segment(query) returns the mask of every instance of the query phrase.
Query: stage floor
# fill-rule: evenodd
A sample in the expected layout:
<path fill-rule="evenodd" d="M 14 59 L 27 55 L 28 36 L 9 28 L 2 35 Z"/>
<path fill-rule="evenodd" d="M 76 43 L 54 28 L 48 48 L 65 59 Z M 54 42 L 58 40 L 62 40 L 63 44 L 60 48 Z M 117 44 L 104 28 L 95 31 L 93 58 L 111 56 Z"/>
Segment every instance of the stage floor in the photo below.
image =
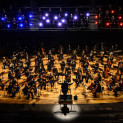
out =
<path fill-rule="evenodd" d="M 38 93 L 34 98 L 35 99 L 29 99 L 28 101 L 22 92 L 23 87 L 24 89 L 24 85 L 21 87 L 20 92 L 19 94 L 18 92 L 15 98 L 8 97 L 6 91 L 0 91 L 0 103 L 17 104 L 58 104 L 58 98 L 60 94 L 61 86 L 56 81 L 52 92 L 51 89 L 50 83 L 47 84 L 47 88 L 46 90 L 42 90 L 38 89 Z M 103 81 L 101 83 L 102 87 L 104 87 L 104 91 L 103 92 L 98 98 L 94 98 L 90 90 L 87 90 L 81 83 L 77 89 L 75 89 L 75 82 L 74 84 L 70 86 L 72 96 L 74 97 L 76 94 L 78 97 L 77 101 L 76 99 L 75 101 L 73 97 L 73 104 L 90 104 L 107 103 L 112 103 L 123 102 L 123 96 L 122 92 L 118 93 L 120 95 L 117 97 L 115 97 L 113 92 L 107 89 L 106 84 L 106 82 L 110 80 L 110 76 L 109 78 L 102 78 Z M 2 69 L 2 64 L 0 61 L 0 70 L 1 72 L 5 72 L 1 78 L 3 82 L 6 82 L 8 80 L 7 71 L 8 73 L 8 68 L 4 69 Z M 117 66 L 118 64 L 118 62 L 115 58 L 113 62 L 112 68 L 110 71 L 110 72 L 114 76 L 117 70 L 115 69 L 113 69 L 113 65 Z M 58 69 L 60 73 L 61 72 L 60 67 L 60 63 L 58 60 L 57 55 L 54 56 L 55 60 L 55 65 Z M 47 68 L 46 63 L 48 62 L 48 58 L 46 57 L 42 59 L 45 65 L 46 70 Z M 34 57 L 36 56 L 33 56 L 32 60 L 31 58 L 31 65 L 34 72 Z M 26 77 L 22 75 L 21 79 L 17 81 L 20 83 L 24 81 L 25 81 Z M 89 80 L 89 81 L 87 84 L 84 79 L 84 82 L 88 88 L 89 84 L 90 85 L 93 80 Z M 74 80 L 76 76 L 72 73 L 71 76 L 71 82 L 73 82 L 73 78 Z M 80 67 L 79 60 L 77 60 L 76 70 Z M 59 81 L 63 81 L 65 77 L 60 76 L 59 79 Z M 99 63 L 99 67 L 103 70 L 104 68 L 104 66 Z M 92 72 L 92 77 L 95 78 L 97 77 L 97 74 L 95 74 Z M 90 65 L 93 65 L 96 61 L 96 58 L 94 62 L 89 62 Z M 64 55 L 65 60 L 66 62 L 67 56 L 67 55 Z M 107 59 L 108 58 L 104 58 L 105 64 Z M 91 71 L 92 71 L 92 67 L 90 66 L 89 67 Z M 118 56 L 121 58 L 123 58 L 123 56 Z M 37 98 L 38 94 L 39 94 L 40 97 Z M 7 86 L 9 83 L 9 82 L 5 85 Z M 78 56 L 77 59 L 80 59 Z M 100 71 L 101 73 L 104 71 Z M 70 93 L 71 92 L 67 93 L 70 94 Z M 86 97 L 85 95 L 86 93 Z M 84 76 L 84 73 L 83 74 Z"/>
<path fill-rule="evenodd" d="M 60 113 L 58 114 L 54 112 L 54 108 L 58 106 L 60 110 L 60 106 L 58 105 L 48 105 L 50 104 L 44 105 L 39 104 L 41 105 L 21 104 L 0 104 L 0 123 L 39 123 L 43 122 L 47 123 L 51 122 L 56 123 L 78 123 L 88 123 L 92 122 L 97 123 L 119 123 L 123 122 L 123 103 L 114 103 L 110 104 L 89 104 L 73 105 L 72 108 L 77 112 L 75 112 L 68 114 L 65 117 L 64 115 Z M 75 108 L 73 108 L 77 106 L 79 110 L 79 112 Z"/>

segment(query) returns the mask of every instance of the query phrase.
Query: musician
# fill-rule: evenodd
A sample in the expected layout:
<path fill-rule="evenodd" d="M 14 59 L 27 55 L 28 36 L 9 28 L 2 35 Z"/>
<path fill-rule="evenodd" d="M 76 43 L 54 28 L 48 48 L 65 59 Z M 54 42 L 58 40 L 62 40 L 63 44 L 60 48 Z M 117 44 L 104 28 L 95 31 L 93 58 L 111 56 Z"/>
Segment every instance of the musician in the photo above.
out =
<path fill-rule="evenodd" d="M 73 71 L 75 71 L 76 63 L 76 61 L 74 59 L 71 64 L 72 70 Z"/>
<path fill-rule="evenodd" d="M 123 63 L 121 59 L 120 62 L 118 64 L 118 68 L 121 72 L 121 74 L 122 76 L 123 70 Z M 120 77 L 121 79 L 121 75 Z"/>
<path fill-rule="evenodd" d="M 95 74 L 99 68 L 99 64 L 98 61 L 96 61 L 95 65 L 94 69 L 95 67 L 94 74 Z"/>
<path fill-rule="evenodd" d="M 113 91 L 116 98 L 118 96 L 117 91 L 123 91 L 123 81 L 120 83 L 116 83 L 116 86 Z"/>
<path fill-rule="evenodd" d="M 56 66 L 54 66 L 53 71 L 53 73 L 55 77 L 56 79 L 56 77 L 59 78 L 58 69 L 57 70 Z"/>
<path fill-rule="evenodd" d="M 89 64 L 88 60 L 84 61 L 86 62 L 82 62 L 84 63 L 83 66 L 83 73 L 85 73 L 87 71 Z"/>
<path fill-rule="evenodd" d="M 72 46 L 68 45 L 68 48 L 67 53 L 69 57 L 71 53 L 71 47 Z"/>
<path fill-rule="evenodd" d="M 48 60 L 52 59 L 51 58 L 52 52 L 53 51 L 49 50 L 48 55 Z"/>
<path fill-rule="evenodd" d="M 50 59 L 47 64 L 47 71 L 51 72 L 49 71 L 51 71 L 51 67 L 52 65 Z"/>
<path fill-rule="evenodd" d="M 67 65 L 70 66 L 71 62 L 71 59 L 68 55 L 67 61 Z"/>
<path fill-rule="evenodd" d="M 7 61 L 5 57 L 4 56 L 2 61 L 4 69 L 5 69 L 5 66 L 7 66 Z"/>
<path fill-rule="evenodd" d="M 96 98 L 97 96 L 98 91 L 99 93 L 103 91 L 102 90 L 100 83 L 97 83 L 94 89 L 93 88 L 93 92 L 92 92 L 94 97 Z"/>
<path fill-rule="evenodd" d="M 65 67 L 65 63 L 63 59 L 60 65 L 61 65 L 61 69 L 63 73 Z"/>
<path fill-rule="evenodd" d="M 72 58 L 70 59 L 76 59 L 77 58 L 76 54 L 76 50 L 73 50 Z"/>
<path fill-rule="evenodd" d="M 15 67 L 17 60 L 16 56 L 15 55 L 14 53 L 12 57 L 12 61 L 14 65 L 14 67 Z"/>
<path fill-rule="evenodd" d="M 17 95 L 15 94 L 18 93 L 20 88 L 17 82 L 13 87 L 11 91 L 12 95 L 12 99 L 13 98 Z"/>
<path fill-rule="evenodd" d="M 104 52 L 102 51 L 101 50 L 100 55 L 101 64 L 103 64 Z"/>
<path fill-rule="evenodd" d="M 3 85 L 1 78 L 0 80 L 0 90 L 4 90 L 4 83 Z"/>
<path fill-rule="evenodd" d="M 67 80 L 64 80 L 64 83 L 62 83 L 56 82 L 61 85 L 62 92 L 64 96 L 64 100 L 68 99 L 67 98 L 67 93 L 69 89 L 68 87 L 74 83 L 69 84 L 65 81 Z"/>
<path fill-rule="evenodd" d="M 9 80 L 13 79 L 13 75 L 11 70 L 9 70 L 8 73 L 8 79 L 11 79 Z"/>
<path fill-rule="evenodd" d="M 94 62 L 93 61 L 94 55 L 92 50 L 91 52 L 90 55 L 90 61 Z"/>
<path fill-rule="evenodd" d="M 91 79 L 91 76 L 90 69 L 88 69 L 86 73 L 86 79 L 85 77 L 86 82 L 87 84 L 90 77 Z"/>
<path fill-rule="evenodd" d="M 9 70 L 12 71 L 13 74 L 14 67 L 11 61 L 9 65 Z"/>

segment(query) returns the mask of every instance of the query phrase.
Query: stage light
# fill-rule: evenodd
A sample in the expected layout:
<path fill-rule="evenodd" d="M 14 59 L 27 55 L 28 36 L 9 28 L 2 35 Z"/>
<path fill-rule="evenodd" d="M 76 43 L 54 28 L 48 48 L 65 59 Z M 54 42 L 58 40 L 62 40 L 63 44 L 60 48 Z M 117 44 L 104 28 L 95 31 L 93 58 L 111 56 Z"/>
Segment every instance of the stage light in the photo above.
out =
<path fill-rule="evenodd" d="M 64 16 L 67 17 L 68 15 L 68 13 L 65 13 Z"/>
<path fill-rule="evenodd" d="M 24 26 L 23 22 L 22 24 L 21 22 L 19 25 L 20 28 L 23 28 Z"/>
<path fill-rule="evenodd" d="M 122 16 L 119 16 L 118 19 L 121 20 L 122 18 Z"/>
<path fill-rule="evenodd" d="M 45 16 L 48 17 L 50 15 L 47 13 L 45 13 Z"/>
<path fill-rule="evenodd" d="M 34 25 L 31 23 L 29 23 L 30 28 L 32 26 Z"/>
<path fill-rule="evenodd" d="M 47 18 L 44 16 L 41 18 L 44 20 Z"/>
<path fill-rule="evenodd" d="M 111 12 L 113 15 L 115 11 L 113 10 L 111 10 Z"/>
<path fill-rule="evenodd" d="M 65 19 L 62 19 L 61 22 L 64 23 L 65 23 Z"/>
<path fill-rule="evenodd" d="M 58 16 L 54 16 L 54 20 L 58 20 Z"/>
<path fill-rule="evenodd" d="M 41 21 L 39 24 L 39 27 L 42 27 L 43 25 L 43 23 Z"/>
<path fill-rule="evenodd" d="M 98 19 L 98 17 L 99 16 L 95 15 L 95 19 Z"/>
<path fill-rule="evenodd" d="M 5 21 L 5 17 L 1 17 L 1 21 Z"/>
<path fill-rule="evenodd" d="M 108 22 L 107 21 L 106 26 L 109 26 L 111 24 Z"/>
<path fill-rule="evenodd" d="M 29 18 L 32 18 L 34 16 L 31 14 L 29 14 Z"/>
<path fill-rule="evenodd" d="M 77 20 L 78 18 L 78 16 L 74 16 L 74 20 Z"/>
<path fill-rule="evenodd" d="M 96 20 L 95 24 L 97 25 L 98 23 Z"/>
<path fill-rule="evenodd" d="M 50 20 L 48 19 L 47 18 L 46 23 L 50 23 Z"/>
<path fill-rule="evenodd" d="M 9 24 L 7 24 L 7 28 L 10 28 L 12 26 Z"/>
<path fill-rule="evenodd" d="M 123 23 L 121 22 L 120 21 L 120 26 L 123 26 Z"/>
<path fill-rule="evenodd" d="M 22 19 L 22 17 L 18 17 L 18 20 L 21 21 Z"/>
<path fill-rule="evenodd" d="M 90 13 L 86 13 L 86 16 L 89 17 L 90 15 Z"/>
<path fill-rule="evenodd" d="M 59 21 L 58 26 L 61 27 L 62 25 L 61 21 L 60 23 Z"/>

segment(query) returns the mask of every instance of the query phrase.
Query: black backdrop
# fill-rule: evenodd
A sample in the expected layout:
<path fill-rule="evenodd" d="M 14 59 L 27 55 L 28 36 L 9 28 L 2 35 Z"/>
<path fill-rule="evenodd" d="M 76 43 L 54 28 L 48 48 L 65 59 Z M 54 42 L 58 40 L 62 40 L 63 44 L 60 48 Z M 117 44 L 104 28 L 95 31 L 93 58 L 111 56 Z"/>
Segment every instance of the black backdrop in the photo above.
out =
<path fill-rule="evenodd" d="M 11 51 L 13 51 L 20 48 L 20 47 L 23 48 L 27 47 L 30 51 L 41 47 L 41 43 L 43 43 L 45 47 L 45 49 L 55 48 L 57 49 L 60 44 L 64 46 L 65 50 L 68 44 L 72 44 L 71 45 L 73 49 L 77 47 L 78 43 L 81 47 L 81 48 L 85 48 L 85 45 L 89 45 L 89 48 L 92 48 L 95 44 L 99 44 L 100 47 L 101 42 L 104 42 L 104 45 L 107 45 L 109 49 L 110 47 L 111 49 L 111 45 L 115 45 L 117 43 L 121 49 L 123 45 L 123 32 L 121 31 L 33 31 L 11 31 L 4 31 L 6 32 L 1 31 L 0 34 L 0 54 L 2 55 L 6 54 L 6 55 Z"/>

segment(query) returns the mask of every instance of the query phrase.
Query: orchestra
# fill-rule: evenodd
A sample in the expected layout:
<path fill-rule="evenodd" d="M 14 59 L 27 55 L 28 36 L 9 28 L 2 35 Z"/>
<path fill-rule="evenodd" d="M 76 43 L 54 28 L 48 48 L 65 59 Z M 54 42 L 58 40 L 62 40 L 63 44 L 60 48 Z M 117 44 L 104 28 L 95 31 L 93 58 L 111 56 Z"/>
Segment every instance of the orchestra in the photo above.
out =
<path fill-rule="evenodd" d="M 33 57 L 31 54 L 24 50 L 22 51 L 18 51 L 13 53 L 11 59 L 6 58 L 8 57 L 3 57 L 2 61 L 3 67 L 2 69 L 7 69 L 8 80 L 7 82 L 3 82 L 1 76 L 0 83 L 0 90 L 2 91 L 6 90 L 7 91 L 7 95 L 11 96 L 12 98 L 16 97 L 17 94 L 23 93 L 26 97 L 27 99 L 34 98 L 38 95 L 38 90 L 43 91 L 41 90 L 48 91 L 49 86 L 50 87 L 52 92 L 54 90 L 54 86 L 56 82 L 62 85 L 62 92 L 63 92 L 65 96 L 68 90 L 68 86 L 73 84 L 73 86 L 75 82 L 75 88 L 77 91 L 78 87 L 81 87 L 81 83 L 84 84 L 88 85 L 87 90 L 90 90 L 95 99 L 97 97 L 97 93 L 101 93 L 102 92 L 104 88 L 104 83 L 106 86 L 105 90 L 106 89 L 110 91 L 112 90 L 113 91 L 115 96 L 118 96 L 117 91 L 122 91 L 123 89 L 123 82 L 122 78 L 123 68 L 123 63 L 121 58 L 119 62 L 118 60 L 118 64 L 115 68 L 116 70 L 115 75 L 112 75 L 111 72 L 113 68 L 114 64 L 115 54 L 112 50 L 105 55 L 105 50 L 103 47 L 103 51 L 98 52 L 97 50 L 97 46 L 98 45 L 94 46 L 93 50 L 89 50 L 88 46 L 86 44 L 86 48 L 82 50 L 81 49 L 79 44 L 77 48 L 72 50 L 71 46 L 69 44 L 67 49 L 66 50 L 66 57 L 63 53 L 65 50 L 61 44 L 57 53 L 56 54 L 58 59 L 58 63 L 56 60 L 55 54 L 50 50 L 49 49 L 47 53 L 41 46 L 41 48 Z M 62 83 L 63 84 L 59 83 L 61 75 L 62 77 Z M 22 80 L 23 76 L 25 78 L 27 78 L 21 82 L 17 80 Z M 106 80 L 106 84 L 104 79 L 109 79 L 108 81 Z M 34 61 L 34 67 L 32 64 Z M 74 79 L 72 79 L 73 77 L 74 75 Z M 59 64 L 60 68 L 58 66 Z M 3 73 L 0 74 L 3 75 Z M 19 91 L 22 90 L 22 92 Z"/>

